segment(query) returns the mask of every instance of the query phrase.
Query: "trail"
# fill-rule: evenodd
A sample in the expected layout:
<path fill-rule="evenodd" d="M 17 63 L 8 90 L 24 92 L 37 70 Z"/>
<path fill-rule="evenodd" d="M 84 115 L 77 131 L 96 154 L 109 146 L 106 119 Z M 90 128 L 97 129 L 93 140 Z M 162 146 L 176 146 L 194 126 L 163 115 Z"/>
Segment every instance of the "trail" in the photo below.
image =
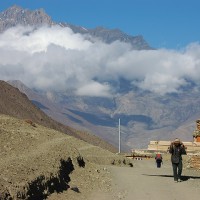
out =
<path fill-rule="evenodd" d="M 200 175 L 193 176 L 189 175 L 190 171 L 186 170 L 183 170 L 183 174 L 184 182 L 175 183 L 172 176 L 172 169 L 170 161 L 163 164 L 161 168 L 156 168 L 155 161 L 152 159 L 149 160 L 136 161 L 133 168 L 123 167 L 124 168 L 114 166 L 109 168 L 110 171 L 113 178 L 113 188 L 116 193 L 114 199 L 134 200 L 160 200 L 158 199 L 167 200 L 179 200 L 177 199 L 186 200 L 194 200 L 199 199 L 199 194 L 200 190 L 199 185 L 194 185 L 196 184 L 195 180 L 199 184 L 200 179 Z"/>

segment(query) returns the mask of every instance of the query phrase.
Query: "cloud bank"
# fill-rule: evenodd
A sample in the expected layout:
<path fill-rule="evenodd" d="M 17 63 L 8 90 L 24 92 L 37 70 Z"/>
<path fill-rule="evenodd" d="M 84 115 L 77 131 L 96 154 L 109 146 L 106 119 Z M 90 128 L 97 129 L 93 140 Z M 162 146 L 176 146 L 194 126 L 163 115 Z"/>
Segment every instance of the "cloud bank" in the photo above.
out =
<path fill-rule="evenodd" d="M 187 86 L 189 80 L 193 81 L 196 85 L 200 85 L 200 45 L 196 43 L 188 45 L 184 50 L 178 51 L 162 49 L 156 50 L 144 50 L 140 51 L 132 50 L 130 45 L 118 41 L 111 44 L 106 44 L 97 40 L 90 41 L 82 35 L 73 33 L 71 29 L 57 26 L 51 28 L 45 27 L 37 29 L 30 27 L 21 27 L 19 26 L 8 30 L 0 35 L 0 79 L 5 80 L 20 80 L 29 87 L 45 90 L 72 90 L 76 95 L 110 97 L 116 90 L 108 83 L 111 81 L 116 81 L 122 78 L 129 81 L 134 85 L 142 89 L 160 94 L 164 94 L 174 92 L 178 92 L 180 87 Z"/>

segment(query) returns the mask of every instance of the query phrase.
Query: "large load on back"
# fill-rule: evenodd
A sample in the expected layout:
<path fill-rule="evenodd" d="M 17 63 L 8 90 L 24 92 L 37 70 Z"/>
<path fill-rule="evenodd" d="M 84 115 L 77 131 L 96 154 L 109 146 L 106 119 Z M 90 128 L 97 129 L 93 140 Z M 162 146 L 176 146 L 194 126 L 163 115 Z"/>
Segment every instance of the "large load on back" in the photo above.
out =
<path fill-rule="evenodd" d="M 196 129 L 193 133 L 194 142 L 200 142 L 200 119 L 198 120 L 196 120 Z"/>

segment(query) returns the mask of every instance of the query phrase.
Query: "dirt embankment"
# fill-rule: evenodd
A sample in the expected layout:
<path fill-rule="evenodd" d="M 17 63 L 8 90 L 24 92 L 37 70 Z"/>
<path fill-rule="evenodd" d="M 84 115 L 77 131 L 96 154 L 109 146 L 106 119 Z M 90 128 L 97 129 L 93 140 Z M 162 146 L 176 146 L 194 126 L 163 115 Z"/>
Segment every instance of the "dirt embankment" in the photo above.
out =
<path fill-rule="evenodd" d="M 99 147 L 97 147 L 55 130 L 46 128 L 35 123 L 31 123 L 4 115 L 0 115 L 0 139 L 1 143 L 0 150 L 0 172 L 0 199 L 35 199 L 40 200 L 49 198 L 50 199 L 62 199 L 64 194 L 65 198 L 74 199 L 85 199 L 91 193 L 97 189 L 106 193 L 109 193 L 111 182 L 110 174 L 105 165 L 123 165 L 130 166 L 130 160 L 112 153 Z"/>

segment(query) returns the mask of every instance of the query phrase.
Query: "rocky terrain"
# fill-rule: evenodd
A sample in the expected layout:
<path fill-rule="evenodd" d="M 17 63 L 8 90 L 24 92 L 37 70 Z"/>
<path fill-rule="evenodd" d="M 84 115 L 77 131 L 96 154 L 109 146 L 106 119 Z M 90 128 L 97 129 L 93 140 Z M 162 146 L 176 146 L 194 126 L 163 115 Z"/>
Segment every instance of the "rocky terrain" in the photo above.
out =
<path fill-rule="evenodd" d="M 172 193 L 175 199 L 182 194 L 184 200 L 191 195 L 195 198 L 198 194 L 198 189 L 200 185 L 199 169 L 199 155 L 195 156 L 195 162 L 193 156 L 184 156 L 183 183 L 173 186 L 173 180 L 169 154 L 163 155 L 163 159 L 164 163 L 161 170 L 156 169 L 154 158 L 140 161 L 135 161 L 128 159 L 121 155 L 114 154 L 108 151 L 57 131 L 42 126 L 36 123 L 3 115 L 0 115 L 0 138 L 1 142 L 0 151 L 0 168 L 1 172 L 0 177 L 0 199 L 35 199 L 39 200 L 48 199 L 54 200 L 63 199 L 82 200 L 86 199 L 91 200 L 118 200 L 122 199 L 129 200 L 140 197 L 144 198 L 155 199 L 155 188 L 160 192 L 156 194 L 164 199 L 168 198 L 169 193 Z M 142 192 L 145 186 L 147 192 Z"/>
<path fill-rule="evenodd" d="M 49 117 L 29 100 L 25 94 L 20 92 L 18 89 L 12 86 L 4 81 L 0 81 L 0 114 L 4 114 L 19 118 L 25 120 L 30 120 L 41 125 L 60 131 L 65 133 L 68 135 L 70 135 L 88 142 L 91 144 L 97 145 L 101 147 L 109 150 L 113 152 L 117 152 L 116 148 L 111 145 L 105 141 L 94 135 L 87 133 L 89 132 L 83 131 L 79 131 L 72 128 L 68 126 L 61 124 Z"/>
<path fill-rule="evenodd" d="M 52 25 L 53 23 L 50 17 L 45 13 L 43 9 L 40 9 L 35 11 L 31 11 L 26 9 L 22 9 L 22 8 L 16 5 L 12 6 L 14 7 L 11 7 L 0 14 L 0 32 L 2 32 L 8 29 L 17 25 L 31 26 Z"/>
<path fill-rule="evenodd" d="M 73 126 L 75 128 L 80 130 L 83 129 L 100 137 L 116 147 L 118 146 L 118 119 L 121 118 L 121 143 L 124 151 L 129 151 L 133 148 L 146 148 L 150 140 L 172 140 L 176 137 L 180 137 L 184 141 L 192 141 L 193 139 L 192 135 L 195 128 L 195 122 L 199 117 L 200 110 L 198 93 L 194 91 L 188 91 L 175 95 L 156 96 L 155 94 L 142 92 L 143 91 L 137 92 L 131 91 L 115 98 L 111 100 L 102 98 L 82 97 L 84 98 L 69 95 L 66 93 L 56 93 L 50 92 L 41 94 L 26 87 L 19 81 L 9 81 L 9 83 L 18 88 L 23 92 L 42 110 L 52 118 L 64 124 Z M 52 98 L 48 98 L 50 93 Z"/>
<path fill-rule="evenodd" d="M 33 104 L 30 101 L 25 94 L 21 93 L 18 89 L 13 87 L 4 81 L 0 81 L 0 139 L 1 143 L 0 150 L 0 169 L 1 173 L 0 178 L 0 199 L 45 199 L 49 198 L 54 199 L 58 199 L 57 194 L 64 194 L 66 198 L 75 199 L 84 199 L 95 190 L 108 193 L 111 188 L 111 180 L 106 165 L 132 166 L 132 163 L 126 158 L 113 153 L 111 151 L 117 152 L 112 146 L 95 136 L 84 132 L 78 131 L 54 121 Z"/>
<path fill-rule="evenodd" d="M 118 40 L 127 43 L 131 44 L 132 48 L 140 50 L 141 49 L 153 49 L 149 45 L 144 39 L 141 35 L 137 36 L 130 36 L 118 29 L 112 29 L 114 30 L 107 29 L 103 27 L 97 27 L 93 29 L 89 29 L 76 25 L 71 24 L 64 22 L 58 22 L 58 23 L 53 21 L 50 16 L 47 15 L 43 9 L 40 9 L 32 11 L 27 9 L 23 9 L 22 7 L 15 5 L 0 13 L 0 32 L 2 32 L 8 29 L 17 25 L 30 26 L 32 26 L 39 27 L 43 25 L 50 26 L 57 25 L 63 27 L 68 27 L 73 30 L 74 33 L 78 33 L 83 34 L 90 36 L 96 37 L 104 42 L 108 43 L 108 44 Z"/>
<path fill-rule="evenodd" d="M 36 123 L 14 118 L 0 114 L 0 139 L 1 143 L 0 150 L 1 155 L 0 158 L 0 195 L 1 193 L 0 199 L 45 199 L 49 197 L 53 194 L 60 193 L 66 191 L 65 195 L 67 195 L 69 199 L 77 198 L 80 192 L 82 197 L 88 196 L 88 192 L 92 192 L 96 189 L 104 191 L 110 188 L 110 178 L 105 165 L 111 165 L 132 166 L 129 160 L 122 156 L 119 156 L 101 148 L 87 143 L 65 134 L 52 129 L 46 128 Z"/>

